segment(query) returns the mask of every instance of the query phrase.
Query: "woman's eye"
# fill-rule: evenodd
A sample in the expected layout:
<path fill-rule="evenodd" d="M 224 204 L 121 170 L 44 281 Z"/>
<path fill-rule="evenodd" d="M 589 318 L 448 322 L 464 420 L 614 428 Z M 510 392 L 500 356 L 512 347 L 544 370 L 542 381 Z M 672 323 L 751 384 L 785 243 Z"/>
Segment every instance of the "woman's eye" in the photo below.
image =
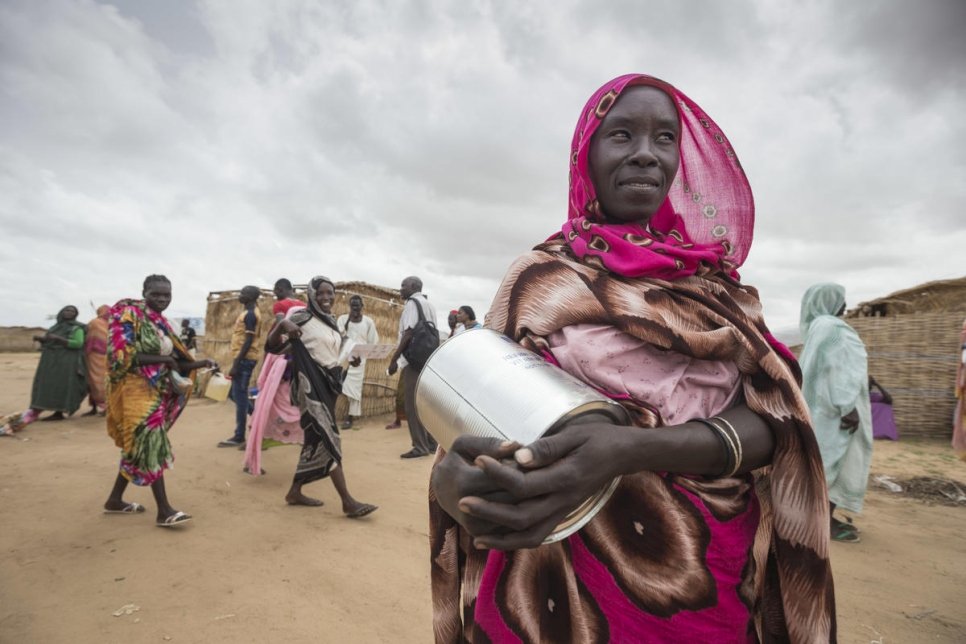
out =
<path fill-rule="evenodd" d="M 619 140 L 626 140 L 630 139 L 629 133 L 625 131 L 616 131 L 611 134 L 611 138 Z"/>
<path fill-rule="evenodd" d="M 658 135 L 658 140 L 664 141 L 668 141 L 672 142 L 676 140 L 676 135 L 670 132 L 666 132 Z"/>

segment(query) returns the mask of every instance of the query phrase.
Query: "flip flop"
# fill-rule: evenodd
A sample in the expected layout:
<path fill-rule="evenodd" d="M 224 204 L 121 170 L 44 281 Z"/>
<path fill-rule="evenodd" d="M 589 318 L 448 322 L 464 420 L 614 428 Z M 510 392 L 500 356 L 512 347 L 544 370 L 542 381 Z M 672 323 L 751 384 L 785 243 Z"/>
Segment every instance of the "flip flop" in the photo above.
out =
<path fill-rule="evenodd" d="M 167 517 L 163 520 L 156 523 L 157 527 L 172 528 L 188 522 L 193 518 L 191 516 L 181 511 L 177 511 L 176 513 Z"/>
<path fill-rule="evenodd" d="M 347 518 L 354 519 L 361 518 L 375 512 L 379 507 L 371 504 L 364 504 L 362 507 L 352 512 L 345 515 Z"/>
<path fill-rule="evenodd" d="M 138 503 L 134 502 L 131 502 L 126 504 L 124 508 L 120 510 L 110 510 L 106 509 L 102 512 L 105 514 L 136 514 L 145 512 L 146 508 Z"/>
<path fill-rule="evenodd" d="M 855 529 L 844 524 L 833 529 L 831 533 L 831 540 L 846 543 L 857 543 L 861 541 L 859 536 Z"/>

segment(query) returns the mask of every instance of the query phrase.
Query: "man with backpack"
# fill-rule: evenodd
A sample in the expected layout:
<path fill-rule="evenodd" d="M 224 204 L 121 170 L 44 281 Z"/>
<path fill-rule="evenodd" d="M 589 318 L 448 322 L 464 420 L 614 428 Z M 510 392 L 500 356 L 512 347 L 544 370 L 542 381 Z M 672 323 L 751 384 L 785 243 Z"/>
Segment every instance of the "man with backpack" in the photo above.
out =
<path fill-rule="evenodd" d="M 439 335 L 436 326 L 436 311 L 422 292 L 422 282 L 419 277 L 409 276 L 402 281 L 400 292 L 405 304 L 399 323 L 399 340 L 387 371 L 392 375 L 400 368 L 405 397 L 405 408 L 413 449 L 401 455 L 401 458 L 417 458 L 430 455 L 436 451 L 437 441 L 427 432 L 418 418 L 415 407 L 415 392 L 418 376 L 426 360 L 439 343 Z"/>

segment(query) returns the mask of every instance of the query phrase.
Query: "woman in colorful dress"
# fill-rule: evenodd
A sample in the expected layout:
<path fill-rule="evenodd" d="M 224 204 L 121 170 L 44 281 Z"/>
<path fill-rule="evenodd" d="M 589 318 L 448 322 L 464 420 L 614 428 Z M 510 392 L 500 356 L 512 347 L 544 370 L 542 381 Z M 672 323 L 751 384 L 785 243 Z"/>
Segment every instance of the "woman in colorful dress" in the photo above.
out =
<path fill-rule="evenodd" d="M 97 310 L 97 316 L 88 323 L 84 350 L 87 369 L 87 381 L 89 389 L 89 401 L 92 409 L 84 415 L 89 416 L 97 414 L 104 415 L 106 408 L 107 348 L 109 319 L 111 307 L 107 305 L 101 305 Z"/>
<path fill-rule="evenodd" d="M 121 450 L 120 470 L 104 509 L 106 513 L 130 514 L 144 512 L 146 508 L 135 502 L 124 502 L 123 495 L 129 483 L 141 486 L 150 486 L 157 505 L 156 525 L 163 527 L 179 526 L 191 520 L 191 516 L 172 507 L 167 498 L 163 475 L 174 463 L 168 432 L 183 410 L 193 384 L 185 375 L 198 368 L 218 366 L 210 360 L 192 360 L 177 331 L 162 314 L 172 300 L 171 282 L 164 275 L 150 275 L 143 282 L 143 300 L 124 299 L 110 309 L 108 350 L 107 431 Z"/>
<path fill-rule="evenodd" d="M 375 511 L 378 506 L 360 502 L 349 493 L 342 465 L 341 439 L 335 416 L 335 403 L 341 389 L 342 371 L 339 360 L 343 338 L 331 313 L 331 308 L 335 298 L 335 283 L 322 275 L 310 280 L 307 289 L 308 308 L 291 312 L 289 317 L 278 322 L 270 332 L 266 344 L 267 351 L 275 353 L 290 353 L 294 371 L 291 383 L 292 401 L 300 410 L 300 425 L 304 434 L 303 445 L 292 484 L 285 498 L 289 505 L 322 506 L 323 501 L 302 494 L 302 486 L 329 476 L 341 499 L 343 513 L 350 518 L 361 518 Z"/>
<path fill-rule="evenodd" d="M 500 331 L 626 407 L 635 426 L 618 426 L 606 418 L 588 414 L 528 446 L 463 435 L 436 461 L 430 492 L 431 571 L 436 642 L 510 642 L 827 642 L 835 640 L 835 611 L 828 551 L 829 514 L 821 461 L 799 385 L 799 372 L 793 356 L 767 331 L 756 289 L 741 283 L 737 272 L 751 245 L 754 215 L 751 189 L 729 141 L 700 107 L 671 85 L 649 76 L 627 75 L 608 82 L 591 97 L 579 118 L 571 149 L 569 214 L 561 231 L 512 263 L 486 319 L 487 327 Z M 584 528 L 559 543 L 541 544 L 567 514 L 617 476 L 623 477 L 612 498 Z"/>
<path fill-rule="evenodd" d="M 45 334 L 34 336 L 34 340 L 41 343 L 41 357 L 34 377 L 30 406 L 26 411 L 14 413 L 0 420 L 0 435 L 11 434 L 19 431 L 39 418 L 43 411 L 54 412 L 41 420 L 48 421 L 64 420 L 64 415 L 72 415 L 79 407 L 87 391 L 87 381 L 83 350 L 85 334 L 85 326 L 77 321 L 78 309 L 69 304 L 57 314 L 56 322 Z"/>

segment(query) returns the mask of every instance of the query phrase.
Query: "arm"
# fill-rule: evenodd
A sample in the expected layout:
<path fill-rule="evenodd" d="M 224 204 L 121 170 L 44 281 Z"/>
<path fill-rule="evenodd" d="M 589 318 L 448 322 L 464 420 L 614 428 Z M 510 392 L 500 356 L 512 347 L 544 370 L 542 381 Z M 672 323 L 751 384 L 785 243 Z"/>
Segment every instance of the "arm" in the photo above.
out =
<path fill-rule="evenodd" d="M 85 334 L 84 329 L 77 326 L 71 334 L 69 338 L 65 339 L 65 344 L 68 349 L 79 349 L 83 347 Z"/>
<path fill-rule="evenodd" d="M 442 507 L 459 521 L 461 516 L 472 518 L 477 524 L 460 522 L 474 535 L 478 546 L 508 550 L 536 547 L 570 511 L 615 477 L 644 471 L 719 476 L 725 467 L 726 453 L 714 431 L 697 422 L 689 422 L 673 427 L 650 429 L 619 426 L 600 415 L 587 415 L 572 422 L 559 432 L 518 450 L 514 453 L 515 463 L 503 462 L 485 452 L 474 459 L 474 463 L 487 477 L 487 482 L 509 493 L 513 500 L 507 503 L 470 494 L 454 501 L 444 488 L 450 483 L 434 477 L 433 483 Z M 742 404 L 721 414 L 736 430 L 742 445 L 743 457 L 738 473 L 745 473 L 771 463 L 775 442 L 771 430 L 764 420 Z M 479 530 L 478 524 L 496 525 L 500 528 L 487 533 Z"/>
<path fill-rule="evenodd" d="M 266 348 L 271 352 L 276 353 L 280 353 L 284 352 L 286 342 L 282 337 L 287 335 L 289 339 L 300 337 L 301 333 L 299 326 L 290 320 L 284 318 L 271 329 L 266 340 Z"/>
<path fill-rule="evenodd" d="M 396 349 L 392 355 L 388 369 L 390 376 L 398 370 L 398 366 L 397 362 L 399 357 L 408 347 L 412 339 L 413 333 L 413 329 L 411 328 L 405 330 Z"/>

